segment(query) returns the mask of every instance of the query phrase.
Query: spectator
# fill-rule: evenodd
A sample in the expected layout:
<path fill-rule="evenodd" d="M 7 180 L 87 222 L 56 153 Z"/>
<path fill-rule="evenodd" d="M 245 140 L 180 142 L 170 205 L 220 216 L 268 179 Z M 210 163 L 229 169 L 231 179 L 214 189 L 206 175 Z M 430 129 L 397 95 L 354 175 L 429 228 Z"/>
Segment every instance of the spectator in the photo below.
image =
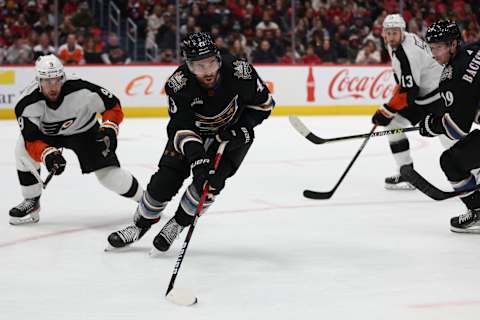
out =
<path fill-rule="evenodd" d="M 92 36 L 86 40 L 84 47 L 84 59 L 87 64 L 103 64 L 103 61 L 101 57 L 102 51 L 96 44 L 95 40 Z"/>
<path fill-rule="evenodd" d="M 322 61 L 319 56 L 315 54 L 314 46 L 312 45 L 308 45 L 306 52 L 307 53 L 303 56 L 302 61 L 304 64 L 311 65 L 316 65 L 321 64 Z"/>
<path fill-rule="evenodd" d="M 223 37 L 217 37 L 215 40 L 215 44 L 217 47 L 221 55 L 224 55 L 229 53 L 227 46 Z"/>
<path fill-rule="evenodd" d="M 321 48 L 317 50 L 316 54 L 318 55 L 323 62 L 326 62 L 333 63 L 337 61 L 337 54 L 334 48 L 332 48 L 331 43 L 329 38 L 325 39 L 324 40 Z"/>
<path fill-rule="evenodd" d="M 11 27 L 11 30 L 13 34 L 21 38 L 27 38 L 30 33 L 32 29 L 32 28 L 27 22 L 24 14 L 20 14 L 15 22 Z"/>
<path fill-rule="evenodd" d="M 158 4 L 154 6 L 153 12 L 149 17 L 148 15 L 146 31 L 147 30 L 146 40 L 146 44 L 147 48 L 151 48 L 153 46 L 151 45 L 155 43 L 155 38 L 157 34 L 159 28 L 164 24 L 164 20 L 162 16 L 162 7 Z"/>
<path fill-rule="evenodd" d="M 230 54 L 231 54 L 237 58 L 247 60 L 248 62 L 248 55 L 245 49 L 240 40 L 241 39 L 235 39 L 230 47 Z"/>
<path fill-rule="evenodd" d="M 93 17 L 89 10 L 88 3 L 86 2 L 82 2 L 78 7 L 78 11 L 75 12 L 71 17 L 71 21 L 73 25 L 77 28 L 81 27 L 86 28 L 90 28 L 94 23 Z"/>
<path fill-rule="evenodd" d="M 84 51 L 82 47 L 77 43 L 76 35 L 72 33 L 67 35 L 67 39 L 65 44 L 61 45 L 58 51 L 58 56 L 62 62 L 62 63 L 67 65 L 71 64 L 76 65 L 85 63 L 84 56 Z"/>
<path fill-rule="evenodd" d="M 160 58 L 159 62 L 161 63 L 165 63 L 170 64 L 174 62 L 173 59 L 174 57 L 173 50 L 168 48 L 163 50 L 162 50 L 160 54 Z"/>
<path fill-rule="evenodd" d="M 43 14 L 41 15 L 40 15 L 39 19 L 33 26 L 33 30 L 39 34 L 45 33 L 49 33 L 53 31 L 53 27 L 49 24 L 48 16 L 47 14 Z"/>
<path fill-rule="evenodd" d="M 381 62 L 381 57 L 380 52 L 377 47 L 374 41 L 372 40 L 367 40 L 366 44 L 365 44 L 364 48 L 359 51 L 357 56 L 355 62 L 359 64 L 377 64 Z"/>
<path fill-rule="evenodd" d="M 50 45 L 50 39 L 47 33 L 42 33 L 40 36 L 39 40 L 39 44 L 37 45 L 33 48 L 33 52 L 34 60 L 38 60 L 38 57 L 51 54 L 55 54 L 55 50 L 53 46 Z"/>
<path fill-rule="evenodd" d="M 253 51 L 252 56 L 252 62 L 255 63 L 276 63 L 278 59 L 277 58 L 271 49 L 271 47 L 270 43 L 266 40 L 261 40 L 260 45 L 257 49 Z"/>
<path fill-rule="evenodd" d="M 383 39 L 382 36 L 382 26 L 378 24 L 374 24 L 372 28 L 372 30 L 364 39 L 363 43 L 366 44 L 367 41 L 370 40 L 374 41 L 377 47 L 378 48 L 382 48 Z"/>
<path fill-rule="evenodd" d="M 13 44 L 7 49 L 6 54 L 5 62 L 8 64 L 31 64 L 33 60 L 33 53 L 31 47 L 27 43 L 27 39 L 17 36 Z"/>
<path fill-rule="evenodd" d="M 280 28 L 279 27 L 278 24 L 272 21 L 271 15 L 269 12 L 265 11 L 263 14 L 263 18 L 262 21 L 257 24 L 256 27 L 257 30 L 268 31 L 266 30 L 275 31 Z"/>
<path fill-rule="evenodd" d="M 120 41 L 117 35 L 113 33 L 111 33 L 108 38 L 107 47 L 105 51 L 101 56 L 102 59 L 105 64 L 129 64 L 131 61 L 127 54 L 120 46 Z"/>

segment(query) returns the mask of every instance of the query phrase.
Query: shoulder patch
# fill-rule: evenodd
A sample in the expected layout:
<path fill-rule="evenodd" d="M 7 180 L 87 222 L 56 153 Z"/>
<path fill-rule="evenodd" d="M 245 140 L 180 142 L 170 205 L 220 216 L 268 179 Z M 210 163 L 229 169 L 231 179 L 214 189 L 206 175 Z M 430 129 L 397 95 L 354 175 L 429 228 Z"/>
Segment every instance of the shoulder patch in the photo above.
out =
<path fill-rule="evenodd" d="M 452 79 L 453 75 L 453 69 L 451 65 L 447 65 L 443 70 L 440 78 L 440 82 L 447 80 L 448 80 Z"/>
<path fill-rule="evenodd" d="M 182 71 L 177 71 L 179 72 L 174 73 L 169 79 L 167 83 L 168 87 L 172 89 L 174 92 L 175 93 L 179 91 L 181 89 L 186 85 L 188 79 L 185 77 Z"/>
<path fill-rule="evenodd" d="M 235 76 L 239 79 L 243 79 L 245 80 L 252 79 L 252 68 L 250 64 L 246 61 L 240 60 L 236 60 L 233 62 L 235 73 L 234 71 L 234 76 Z"/>

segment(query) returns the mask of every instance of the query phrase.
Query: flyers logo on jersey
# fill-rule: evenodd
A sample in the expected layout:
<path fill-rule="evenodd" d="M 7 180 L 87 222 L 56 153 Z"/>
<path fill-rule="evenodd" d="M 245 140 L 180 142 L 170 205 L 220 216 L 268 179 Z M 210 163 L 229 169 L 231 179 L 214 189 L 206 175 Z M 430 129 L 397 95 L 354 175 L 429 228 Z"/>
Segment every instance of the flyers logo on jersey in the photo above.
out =
<path fill-rule="evenodd" d="M 75 122 L 76 118 L 72 118 L 64 120 L 57 122 L 49 122 L 51 123 L 46 122 L 42 122 L 42 126 L 45 133 L 45 134 L 50 135 L 56 135 L 63 131 L 67 129 Z"/>

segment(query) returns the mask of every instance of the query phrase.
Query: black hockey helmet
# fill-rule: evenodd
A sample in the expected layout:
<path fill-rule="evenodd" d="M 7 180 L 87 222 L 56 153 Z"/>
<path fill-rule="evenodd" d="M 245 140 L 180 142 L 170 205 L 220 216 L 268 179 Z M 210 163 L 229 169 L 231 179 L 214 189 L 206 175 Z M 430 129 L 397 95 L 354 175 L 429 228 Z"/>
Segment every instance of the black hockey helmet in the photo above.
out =
<path fill-rule="evenodd" d="M 440 20 L 433 23 L 427 30 L 426 35 L 426 39 L 427 43 L 446 42 L 450 42 L 454 40 L 460 41 L 462 39 L 459 27 L 458 26 L 455 21 L 449 20 Z"/>
<path fill-rule="evenodd" d="M 184 58 L 188 61 L 193 61 L 202 59 L 219 54 L 218 48 L 216 46 L 210 33 L 204 32 L 196 32 L 194 33 L 189 33 L 183 41 L 183 52 Z"/>

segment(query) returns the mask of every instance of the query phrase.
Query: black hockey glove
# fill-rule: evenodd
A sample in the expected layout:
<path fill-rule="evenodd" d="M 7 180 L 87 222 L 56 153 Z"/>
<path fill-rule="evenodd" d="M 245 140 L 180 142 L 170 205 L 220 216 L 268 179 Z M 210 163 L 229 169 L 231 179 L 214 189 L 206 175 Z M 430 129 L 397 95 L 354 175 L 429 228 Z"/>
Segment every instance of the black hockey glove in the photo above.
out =
<path fill-rule="evenodd" d="M 394 116 L 396 112 L 396 111 L 391 108 L 386 104 L 383 105 L 383 106 L 378 109 L 375 113 L 372 118 L 372 123 L 381 126 L 385 126 L 389 125 Z"/>
<path fill-rule="evenodd" d="M 105 121 L 99 129 L 96 134 L 96 141 L 100 149 L 101 154 L 106 158 L 111 154 L 115 153 L 117 146 L 117 140 L 118 126 L 114 123 L 110 121 Z"/>
<path fill-rule="evenodd" d="M 199 158 L 191 163 L 191 168 L 193 176 L 193 183 L 199 195 L 201 195 L 208 179 L 211 191 L 216 189 L 215 182 L 214 184 L 215 179 L 211 179 L 215 174 L 215 170 L 213 166 L 213 161 L 206 156 L 203 157 Z"/>
<path fill-rule="evenodd" d="M 433 114 L 428 114 L 424 119 L 420 121 L 419 126 L 420 127 L 419 131 L 420 135 L 427 137 L 433 137 L 444 133 L 441 126 L 439 126 Z"/>
<path fill-rule="evenodd" d="M 228 141 L 228 149 L 235 149 L 242 146 L 253 142 L 254 138 L 254 129 L 246 126 L 238 126 L 240 127 L 235 127 L 223 130 L 219 132 L 216 136 L 216 140 L 220 142 L 224 141 Z"/>
<path fill-rule="evenodd" d="M 50 172 L 54 171 L 55 176 L 56 175 L 60 175 L 64 170 L 66 165 L 66 161 L 59 150 L 55 148 L 51 147 L 52 148 L 47 148 L 42 156 L 43 161 L 48 171 Z"/>

